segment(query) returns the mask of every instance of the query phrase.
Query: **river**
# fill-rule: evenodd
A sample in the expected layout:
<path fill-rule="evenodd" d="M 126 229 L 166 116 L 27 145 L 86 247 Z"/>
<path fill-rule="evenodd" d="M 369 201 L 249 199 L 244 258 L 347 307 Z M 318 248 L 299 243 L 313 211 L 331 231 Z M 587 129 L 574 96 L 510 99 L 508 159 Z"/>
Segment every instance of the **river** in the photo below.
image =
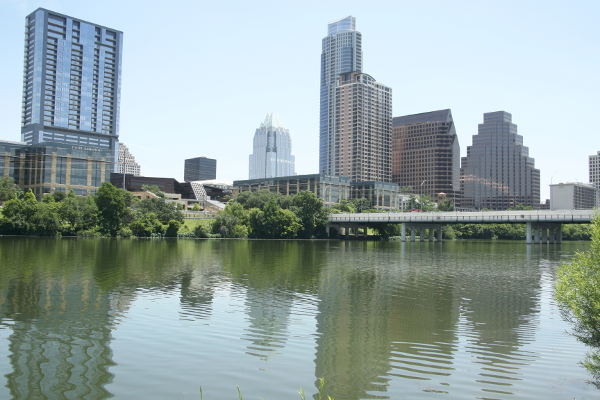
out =
<path fill-rule="evenodd" d="M 576 252 L 590 247 L 588 242 L 564 242 L 560 245 L 533 245 L 504 241 L 380 242 L 326 240 L 320 241 L 107 239 L 0 237 L 0 353 L 1 399 L 200 399 L 200 386 L 205 399 L 238 399 L 237 384 L 244 399 L 299 399 L 298 389 L 303 388 L 307 399 L 317 393 L 318 378 L 325 377 L 324 392 L 336 399 L 598 399 L 600 392 L 588 382 L 588 374 L 579 364 L 587 349 L 566 333 L 570 326 L 561 319 L 552 297 L 556 267 Z"/>

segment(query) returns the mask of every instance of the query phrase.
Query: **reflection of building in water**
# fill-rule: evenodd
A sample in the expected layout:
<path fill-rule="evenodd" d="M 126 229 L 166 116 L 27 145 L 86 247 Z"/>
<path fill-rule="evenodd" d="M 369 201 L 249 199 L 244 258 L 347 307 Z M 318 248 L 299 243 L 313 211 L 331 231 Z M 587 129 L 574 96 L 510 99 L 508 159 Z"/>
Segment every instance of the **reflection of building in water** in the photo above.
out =
<path fill-rule="evenodd" d="M 35 274 L 28 279 L 21 277 L 6 282 L 0 289 L 5 300 L 0 310 L 0 316 L 14 321 L 9 338 L 10 362 L 14 371 L 6 375 L 12 398 L 78 398 L 101 399 L 113 396 L 104 388 L 114 377 L 107 369 L 113 365 L 112 352 L 109 346 L 111 340 L 112 308 L 108 292 L 99 288 L 89 276 L 65 278 L 42 278 Z"/>
<path fill-rule="evenodd" d="M 316 377 L 325 377 L 326 393 L 334 398 L 362 398 L 373 396 L 389 398 L 380 392 L 387 392 L 388 375 L 419 375 L 410 370 L 416 368 L 426 373 L 444 374 L 444 369 L 432 363 L 428 368 L 415 366 L 408 368 L 410 359 L 416 359 L 420 350 L 410 345 L 421 343 L 451 343 L 454 339 L 453 328 L 458 317 L 458 310 L 453 305 L 453 288 L 450 284 L 437 286 L 435 291 L 430 290 L 432 281 L 442 278 L 431 273 L 400 269 L 397 252 L 378 252 L 375 243 L 342 242 L 342 246 L 366 246 L 361 258 L 356 248 L 345 257 L 343 251 L 339 251 L 337 260 L 330 260 L 331 271 L 324 271 L 319 294 L 321 311 L 317 317 L 317 330 Z M 440 345 L 428 349 L 430 356 L 434 353 L 439 357 L 451 357 L 452 347 Z"/>
<path fill-rule="evenodd" d="M 181 309 L 180 314 L 183 319 L 206 319 L 210 318 L 212 308 L 212 304 L 214 296 L 214 286 L 211 278 L 212 272 L 206 268 L 201 268 L 187 272 L 181 274 Z"/>
<path fill-rule="evenodd" d="M 260 289 L 248 288 L 246 295 L 246 301 L 247 313 L 250 324 L 245 333 L 243 339 L 252 342 L 247 346 L 248 350 L 246 353 L 259 357 L 263 360 L 268 360 L 271 355 L 276 354 L 285 346 L 289 321 L 290 310 L 293 303 L 293 297 L 290 292 L 276 288 Z"/>

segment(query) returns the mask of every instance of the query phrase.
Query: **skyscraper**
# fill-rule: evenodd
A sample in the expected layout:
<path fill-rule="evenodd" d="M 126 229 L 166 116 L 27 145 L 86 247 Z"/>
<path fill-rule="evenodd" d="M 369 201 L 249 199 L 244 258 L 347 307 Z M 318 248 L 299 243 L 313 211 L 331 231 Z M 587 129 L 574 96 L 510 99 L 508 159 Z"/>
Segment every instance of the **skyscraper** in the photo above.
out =
<path fill-rule="evenodd" d="M 595 186 L 600 186 L 600 151 L 598 151 L 596 155 L 589 155 L 589 182 L 597 185 Z"/>
<path fill-rule="evenodd" d="M 256 130 L 253 141 L 253 153 L 249 157 L 249 179 L 280 177 L 295 175 L 295 158 L 291 153 L 292 140 L 288 130 L 274 113 L 266 115 L 265 121 Z"/>
<path fill-rule="evenodd" d="M 324 174 L 349 177 L 353 181 L 391 181 L 392 92 L 390 88 L 377 82 L 374 78 L 362 72 L 362 38 L 360 32 L 355 31 L 355 18 L 349 16 L 328 24 L 328 35 L 322 42 L 320 100 L 320 124 L 319 171 Z"/>
<path fill-rule="evenodd" d="M 392 181 L 402 187 L 412 187 L 413 192 L 429 196 L 434 200 L 449 199 L 456 201 L 460 196 L 460 148 L 459 143 L 450 109 L 442 110 L 398 117 L 393 118 L 392 149 Z"/>
<path fill-rule="evenodd" d="M 194 158 L 185 160 L 184 171 L 184 181 L 189 182 L 194 181 L 207 180 L 211 180 L 216 179 L 216 174 L 217 160 L 204 157 L 198 157 Z"/>
<path fill-rule="evenodd" d="M 22 141 L 31 145 L 41 143 L 56 143 L 112 150 L 115 156 L 118 148 L 121 63 L 122 55 L 122 32 L 40 8 L 26 18 L 26 32 L 22 124 Z"/>
<path fill-rule="evenodd" d="M 117 158 L 122 46 L 122 32 L 40 8 L 26 17 L 25 32 L 25 49 L 21 138 L 25 145 L 18 150 L 19 158 L 15 159 L 14 178 L 21 187 L 32 190 L 39 199 L 46 193 L 72 190 L 79 195 L 88 195 L 94 193 L 101 183 L 110 179 L 110 173 L 116 171 Z"/>
<path fill-rule="evenodd" d="M 136 162 L 135 158 L 131 153 L 128 148 L 124 143 L 119 143 L 118 164 L 118 173 L 123 174 L 128 174 L 138 176 L 141 174 L 141 170 L 140 165 Z"/>
<path fill-rule="evenodd" d="M 478 134 L 473 136 L 473 145 L 467 147 L 467 156 L 462 158 L 461 175 L 461 187 L 463 199 L 460 207 L 479 209 L 503 210 L 515 207 L 519 204 L 539 208 L 540 202 L 540 171 L 534 167 L 534 159 L 529 156 L 529 149 L 523 145 L 523 137 L 517 134 L 517 126 L 512 123 L 512 117 L 510 113 L 503 111 L 484 113 L 484 124 L 479 124 Z"/>

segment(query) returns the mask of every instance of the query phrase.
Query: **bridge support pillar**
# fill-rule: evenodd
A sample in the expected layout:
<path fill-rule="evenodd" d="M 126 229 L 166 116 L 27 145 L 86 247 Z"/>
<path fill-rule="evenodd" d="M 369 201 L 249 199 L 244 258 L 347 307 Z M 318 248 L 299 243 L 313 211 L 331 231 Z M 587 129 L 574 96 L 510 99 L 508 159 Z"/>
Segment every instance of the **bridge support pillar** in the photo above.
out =
<path fill-rule="evenodd" d="M 532 224 L 531 222 L 527 222 L 526 225 L 526 244 L 531 244 L 532 242 Z"/>
<path fill-rule="evenodd" d="M 411 225 L 411 242 L 415 242 L 415 240 L 416 230 L 414 225 Z"/>
<path fill-rule="evenodd" d="M 423 242 L 425 241 L 425 229 L 424 227 L 420 227 L 419 232 L 420 241 Z"/>
<path fill-rule="evenodd" d="M 429 238 L 428 238 L 430 242 L 433 242 L 434 240 L 434 231 L 433 227 L 430 227 L 429 232 Z"/>
<path fill-rule="evenodd" d="M 538 224 L 534 228 L 535 232 L 534 241 L 537 245 L 538 244 L 540 243 L 540 233 L 541 229 Z"/>
<path fill-rule="evenodd" d="M 542 230 L 542 243 L 545 244 L 548 242 L 548 229 L 545 227 L 543 227 Z"/>
<path fill-rule="evenodd" d="M 441 242 L 443 238 L 443 236 L 442 225 L 439 225 L 437 232 L 437 240 Z"/>
<path fill-rule="evenodd" d="M 406 241 L 406 223 L 401 223 L 401 241 L 404 242 Z"/>
<path fill-rule="evenodd" d="M 344 229 L 345 229 L 345 238 L 348 239 L 350 234 L 350 228 L 347 224 Z"/>

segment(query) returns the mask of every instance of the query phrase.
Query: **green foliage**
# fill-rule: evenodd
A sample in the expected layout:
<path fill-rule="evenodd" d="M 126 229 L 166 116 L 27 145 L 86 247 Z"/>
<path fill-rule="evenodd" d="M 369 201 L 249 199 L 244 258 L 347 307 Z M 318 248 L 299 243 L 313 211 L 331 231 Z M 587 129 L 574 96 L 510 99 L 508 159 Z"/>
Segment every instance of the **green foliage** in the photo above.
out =
<path fill-rule="evenodd" d="M 356 212 L 361 213 L 365 212 L 370 209 L 372 208 L 371 202 L 367 199 L 363 197 L 364 198 L 354 199 L 351 202 Z"/>
<path fill-rule="evenodd" d="M 157 217 L 155 213 L 150 213 L 146 214 L 143 214 L 130 225 L 130 228 L 133 234 L 134 235 L 140 237 L 150 237 L 154 234 L 158 234 L 163 235 L 165 232 L 165 227 L 160 221 Z"/>
<path fill-rule="evenodd" d="M 352 203 L 343 197 L 339 202 L 333 205 L 331 209 L 333 213 L 355 213 L 356 209 Z"/>
<path fill-rule="evenodd" d="M 179 229 L 181 225 L 182 224 L 178 221 L 174 220 L 170 220 L 166 229 L 165 236 L 168 237 L 177 237 Z"/>
<path fill-rule="evenodd" d="M 375 224 L 369 227 L 376 231 L 377 235 L 379 235 L 381 239 L 387 240 L 393 237 L 401 235 L 401 224 Z"/>
<path fill-rule="evenodd" d="M 17 198 L 21 195 L 22 191 L 14 182 L 13 178 L 3 177 L 0 180 L 0 202 L 2 202 Z"/>
<path fill-rule="evenodd" d="M 112 236 L 116 236 L 123 224 L 122 217 L 124 216 L 126 208 L 125 195 L 122 193 L 123 189 L 117 189 L 115 186 L 108 182 L 103 182 L 97 192 L 95 197 L 95 201 L 98 208 L 99 223 L 101 231 Z"/>
<path fill-rule="evenodd" d="M 593 218 L 591 230 L 592 239 L 589 252 L 578 252 L 572 259 L 570 264 L 565 263 L 558 269 L 555 293 L 555 297 L 563 318 L 573 324 L 573 335 L 579 340 L 592 348 L 585 359 L 583 364 L 593 376 L 596 381 L 600 381 L 600 215 Z"/>
<path fill-rule="evenodd" d="M 326 237 L 326 227 L 328 223 L 328 212 L 324 207 L 322 199 L 318 198 L 317 195 L 312 192 L 306 191 L 302 191 L 293 197 L 293 203 L 291 209 L 298 218 L 301 226 L 298 232 L 298 237 L 303 238 Z"/>
<path fill-rule="evenodd" d="M 194 203 L 193 207 L 192 208 L 193 211 L 201 211 L 201 209 L 198 203 Z"/>
<path fill-rule="evenodd" d="M 301 227 L 299 219 L 292 211 L 282 209 L 277 203 L 276 199 L 272 199 L 264 205 L 263 210 L 255 209 L 251 209 L 250 216 L 251 236 L 257 238 L 275 239 L 286 238 L 295 238 Z"/>
<path fill-rule="evenodd" d="M 417 195 L 411 194 L 408 201 L 406 206 L 405 211 L 409 211 L 415 209 L 419 209 L 424 212 L 434 211 L 437 205 L 432 201 L 430 197 L 425 195 Z"/>
<path fill-rule="evenodd" d="M 142 190 L 150 192 L 158 196 L 159 197 L 164 198 L 164 194 L 157 185 L 142 185 Z"/>
<path fill-rule="evenodd" d="M 153 198 L 150 198 L 139 201 L 136 205 L 137 210 L 144 214 L 154 213 L 159 220 L 164 224 L 168 224 L 170 220 L 174 220 L 183 223 L 183 213 L 177 208 L 176 203 L 171 202 L 167 203 L 164 199 Z"/>
<path fill-rule="evenodd" d="M 44 203 L 56 203 L 55 197 L 52 195 L 48 193 L 43 196 L 42 201 Z"/>
<path fill-rule="evenodd" d="M 67 198 L 67 194 L 65 192 L 59 191 L 54 191 L 52 194 L 53 197 L 56 202 L 60 202 Z M 70 193 L 73 193 L 73 196 L 76 196 L 71 189 Z"/>
<path fill-rule="evenodd" d="M 67 232 L 76 233 L 82 230 L 88 230 L 94 228 L 98 222 L 98 208 L 93 198 L 94 197 L 79 197 L 69 194 L 65 199 L 58 204 L 58 215 L 64 225 Z"/>
<path fill-rule="evenodd" d="M 438 203 L 437 210 L 440 211 L 450 212 L 455 210 L 455 207 L 452 201 L 448 199 L 449 200 L 445 200 Z"/>
<path fill-rule="evenodd" d="M 196 226 L 193 231 L 194 236 L 198 238 L 209 238 L 211 234 L 212 228 L 212 224 L 204 221 L 200 221 L 202 222 Z"/>

